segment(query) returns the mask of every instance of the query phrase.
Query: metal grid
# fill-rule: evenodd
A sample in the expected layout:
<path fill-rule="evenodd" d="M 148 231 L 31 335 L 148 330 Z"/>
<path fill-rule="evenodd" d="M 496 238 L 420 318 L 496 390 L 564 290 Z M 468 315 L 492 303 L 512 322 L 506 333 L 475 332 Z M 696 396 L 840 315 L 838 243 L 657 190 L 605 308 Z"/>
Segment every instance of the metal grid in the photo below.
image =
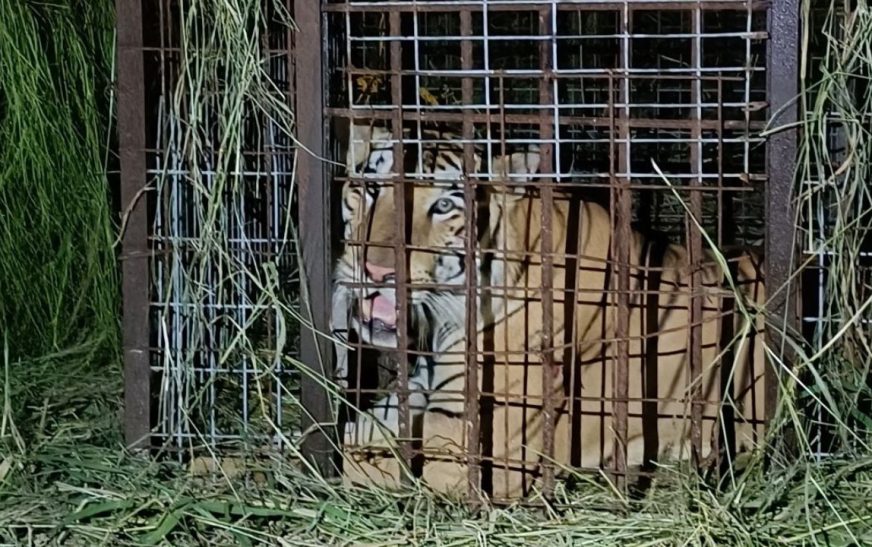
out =
<path fill-rule="evenodd" d="M 758 135 L 775 106 L 767 88 L 767 63 L 791 57 L 767 55 L 769 5 L 760 1 L 582 2 L 435 1 L 325 3 L 328 113 L 335 125 L 330 156 L 344 164 L 350 125 L 381 126 L 393 132 L 381 146 L 393 151 L 393 166 L 381 178 L 334 170 L 335 194 L 346 181 L 393 194 L 394 228 L 379 240 L 371 226 L 349 238 L 334 207 L 334 228 L 342 248 L 355 250 L 359 273 L 336 283 L 333 312 L 334 333 L 346 334 L 357 350 L 348 354 L 339 346 L 338 379 L 347 389 L 346 476 L 359 472 L 378 482 L 402 480 L 401 465 L 437 484 L 457 476 L 461 464 L 466 484 L 440 483 L 445 489 L 512 496 L 510 473 L 520 473 L 523 494 L 536 484 L 550 493 L 560 464 L 607 469 L 620 481 L 636 474 L 627 463 L 639 463 L 640 437 L 645 437 L 644 464 L 656 460 L 657 432 L 666 403 L 656 387 L 657 363 L 645 359 L 665 333 L 650 330 L 640 338 L 629 336 L 668 282 L 669 269 L 639 262 L 631 228 L 686 246 L 691 273 L 677 282 L 688 370 L 677 375 L 687 385 L 701 378 L 718 348 L 700 322 L 726 312 L 730 298 L 701 297 L 712 281 L 703 265 L 705 243 L 690 214 L 719 246 L 760 244 L 767 234 L 791 234 L 792 227 L 764 225 L 764 210 L 792 181 L 782 176 L 767 178 L 767 142 Z M 478 221 L 489 221 L 480 196 L 504 181 L 491 158 L 537 148 L 541 164 L 527 187 L 541 200 L 541 223 L 547 227 L 555 215 L 566 215 L 567 235 L 542 228 L 535 246 L 522 253 L 541 270 L 541 286 L 525 287 L 523 310 L 538 317 L 534 342 L 517 341 L 530 335 L 498 327 L 478 333 L 477 324 L 489 302 L 507 297 L 513 287 L 482 286 L 491 279 L 477 267 L 488 260 L 508 260 L 511 250 L 466 237 L 463 246 L 464 283 L 440 289 L 464 293 L 460 336 L 449 352 L 423 326 L 440 323 L 409 306 L 417 291 L 441 288 L 413 283 L 412 256 L 441 251 L 413 243 L 424 237 L 413 216 L 420 187 L 426 186 L 422 160 L 426 150 L 454 143 L 462 163 L 463 196 L 466 234 L 479 233 Z M 386 348 L 361 341 L 353 323 L 361 301 L 380 291 L 395 291 L 397 371 L 388 383 L 365 353 Z M 701 399 L 703 388 L 694 382 L 691 396 L 672 402 L 687 407 L 691 459 L 700 464 L 708 447 L 734 449 L 732 426 L 712 434 L 717 409 Z M 611 322 L 597 357 L 583 364 L 573 343 L 575 307 L 565 302 L 585 302 L 585 292 L 597 295 L 596 303 Z M 359 410 L 368 410 L 388 396 L 399 452 L 363 445 Z M 610 228 L 605 256 L 585 257 L 578 216 L 589 213 L 587 202 L 605 205 Z M 369 249 L 393 251 L 393 283 L 377 283 L 363 272 Z M 421 372 L 447 363 L 463 377 L 462 387 L 453 393 L 423 385 Z M 524 439 L 528 447 L 499 446 L 514 419 L 525 420 L 530 407 L 544 416 Z M 528 390 L 519 394 L 500 390 L 514 365 L 523 369 Z M 754 383 L 752 407 L 744 412 L 756 437 L 765 416 Z M 441 412 L 418 413 L 424 397 L 444 397 Z M 595 431 L 599 451 L 578 447 L 583 431 Z M 434 140 L 428 130 L 453 129 L 453 141 Z M 564 379 L 561 393 L 542 388 L 557 377 Z M 648 370 L 643 387 L 629 375 Z M 482 160 L 481 172 L 470 168 L 476 156 Z M 735 387 L 721 376 L 720 389 Z M 605 278 L 599 287 L 584 278 Z M 734 326 L 723 326 L 722 337 Z"/>
<path fill-rule="evenodd" d="M 148 285 L 147 343 L 136 355 L 147 356 L 149 371 L 127 365 L 128 386 L 138 383 L 135 398 L 128 389 L 128 401 L 151 409 L 141 413 L 127 412 L 129 442 L 134 434 L 151 433 L 145 444 L 189 455 L 201 448 L 238 447 L 244 442 L 273 448 L 299 436 L 299 376 L 285 361 L 300 344 L 299 321 L 287 319 L 287 314 L 299 314 L 299 276 L 296 259 L 293 191 L 294 147 L 281 124 L 256 107 L 245 113 L 242 131 L 244 146 L 241 157 L 229 159 L 208 145 L 224 139 L 219 112 L 225 102 L 219 83 L 224 70 L 215 63 L 204 64 L 203 83 L 215 87 L 194 89 L 181 71 L 183 57 L 198 55 L 198 43 L 182 43 L 183 7 L 176 0 L 145 0 L 131 3 L 121 26 L 139 30 L 141 36 L 127 46 L 130 56 L 139 60 L 120 80 L 138 83 L 141 87 L 121 103 L 120 110 L 142 109 L 141 125 L 120 129 L 143 133 L 142 143 L 127 152 L 144 155 L 145 164 L 136 185 L 146 188 L 147 209 L 139 219 L 150 260 L 138 268 L 139 286 L 125 286 L 125 305 L 136 300 Z M 265 23 L 250 31 L 258 33 L 276 96 L 286 104 L 292 97 L 293 72 L 291 31 L 265 1 Z M 211 129 L 197 136 L 206 143 L 200 161 L 191 161 L 190 126 Z M 201 93 L 202 109 L 192 113 L 193 93 Z M 281 295 L 281 302 L 264 296 L 267 291 Z"/>

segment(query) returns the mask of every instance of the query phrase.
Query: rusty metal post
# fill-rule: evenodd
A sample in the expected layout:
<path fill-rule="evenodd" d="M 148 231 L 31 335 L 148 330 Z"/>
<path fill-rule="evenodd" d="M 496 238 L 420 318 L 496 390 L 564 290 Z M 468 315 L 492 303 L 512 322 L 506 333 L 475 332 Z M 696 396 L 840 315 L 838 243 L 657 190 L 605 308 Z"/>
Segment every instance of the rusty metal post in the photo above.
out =
<path fill-rule="evenodd" d="M 149 296 L 150 292 L 147 207 L 145 198 L 140 194 L 147 183 L 146 158 L 145 103 L 142 9 L 141 0 L 116 0 L 117 26 L 118 100 L 118 132 L 120 161 L 121 208 L 127 215 L 121 250 L 123 311 L 122 318 L 122 336 L 124 367 L 124 423 L 125 441 L 130 448 L 145 449 L 150 445 L 151 373 L 149 363 Z"/>
<path fill-rule="evenodd" d="M 767 68 L 770 127 L 787 127 L 769 137 L 766 150 L 768 178 L 765 202 L 765 267 L 767 296 L 769 302 L 767 311 L 772 320 L 767 329 L 768 344 L 788 367 L 791 363 L 791 352 L 785 342 L 785 337 L 796 331 L 798 323 L 795 285 L 787 286 L 794 262 L 794 242 L 795 220 L 792 200 L 797 148 L 797 129 L 794 125 L 798 119 L 799 65 L 799 0 L 780 0 L 771 4 L 768 14 L 768 30 L 769 34 Z M 773 416 L 777 407 L 780 374 L 773 366 L 767 366 L 765 380 L 765 403 L 767 420 Z"/>
<path fill-rule="evenodd" d="M 631 235 L 632 207 L 630 192 L 630 152 L 629 108 L 631 83 L 629 72 L 630 45 L 629 41 L 630 19 L 629 3 L 625 2 L 621 14 L 621 31 L 624 36 L 621 51 L 621 63 L 622 71 L 619 89 L 620 93 L 618 122 L 621 141 L 618 152 L 619 162 L 611 181 L 616 187 L 617 208 L 614 214 L 615 234 L 613 261 L 608 267 L 617 268 L 616 323 L 616 365 L 613 377 L 613 410 L 614 432 L 613 459 L 617 485 L 622 489 L 627 483 L 628 386 L 629 374 L 629 317 L 630 253 L 629 244 Z M 615 107 L 613 79 L 610 79 L 609 91 L 612 113 Z M 614 131 L 611 137 L 614 142 Z"/>
<path fill-rule="evenodd" d="M 553 139 L 554 128 L 552 124 L 551 112 L 545 108 L 553 106 L 552 57 L 552 41 L 542 39 L 539 43 L 539 61 L 541 74 L 539 80 L 540 120 L 540 150 L 541 182 L 546 183 L 541 189 L 542 208 L 541 213 L 542 227 L 541 231 L 542 289 L 542 329 L 541 340 L 543 416 L 543 456 L 542 465 L 543 493 L 547 498 L 554 489 L 554 440 L 556 420 L 555 405 L 552 388 L 556 371 L 554 363 L 553 322 L 553 259 L 554 249 L 552 241 L 553 195 L 552 178 L 549 173 L 553 172 L 553 147 L 549 140 Z M 539 38 L 553 37 L 551 8 L 544 8 L 539 11 Z"/>
<path fill-rule="evenodd" d="M 402 79 L 402 42 L 398 39 L 402 36 L 401 21 L 401 12 L 395 11 L 389 15 L 389 32 L 391 37 L 390 52 L 391 81 L 390 85 L 392 101 L 394 106 L 393 135 L 397 142 L 394 145 L 394 164 L 397 175 L 394 181 L 394 203 L 396 214 L 396 229 L 394 242 L 396 299 L 397 311 L 397 336 L 401 359 L 398 368 L 397 380 L 400 456 L 404 467 L 410 468 L 412 455 L 412 446 L 409 441 L 411 429 L 409 401 L 409 362 L 407 350 L 408 344 L 408 261 L 407 244 L 411 244 L 410 235 L 411 222 L 407 222 L 413 202 L 407 198 L 406 182 L 417 183 L 414 179 L 407 181 L 403 130 L 404 122 Z M 404 472 L 400 477 L 404 482 L 409 478 Z"/>
<path fill-rule="evenodd" d="M 306 411 L 303 415 L 303 430 L 308 432 L 302 444 L 303 453 L 321 473 L 328 475 L 333 473 L 332 458 L 334 454 L 335 423 L 330 400 L 324 381 L 332 378 L 332 352 L 327 339 L 319 333 L 327 333 L 330 305 L 330 188 L 326 182 L 325 168 L 320 159 L 324 154 L 324 140 L 327 127 L 323 107 L 324 90 L 322 61 L 325 45 L 322 37 L 321 2 L 316 0 L 294 0 L 294 14 L 298 29 L 295 42 L 296 69 L 296 137 L 310 152 L 298 148 L 297 169 L 299 232 L 304 276 L 301 288 L 302 301 L 311 318 L 313 329 L 301 334 L 300 360 L 308 369 L 301 377 L 301 402 Z"/>
<path fill-rule="evenodd" d="M 474 506 L 480 501 L 482 471 L 480 443 L 481 428 L 478 349 L 477 322 L 477 288 L 478 284 L 476 265 L 477 238 L 476 219 L 475 177 L 470 175 L 470 171 L 474 166 L 474 147 L 469 141 L 474 138 L 474 126 L 470 119 L 468 110 L 464 110 L 463 129 L 463 139 L 468 142 L 464 145 L 464 171 L 466 178 L 464 185 L 464 203 L 467 211 L 466 226 L 465 259 L 466 282 L 465 287 L 466 311 L 465 331 L 466 340 L 465 416 L 467 437 L 468 493 Z M 467 38 L 473 34 L 472 15 L 468 9 L 460 12 L 461 35 L 465 38 L 461 43 L 461 61 L 463 70 L 470 70 L 473 65 L 472 42 Z M 473 80 L 465 76 L 461 83 L 461 91 L 464 104 L 473 104 Z"/>
<path fill-rule="evenodd" d="M 686 231 L 691 271 L 689 305 L 689 327 L 688 331 L 690 352 L 689 356 L 690 362 L 689 373 L 691 401 L 691 429 L 692 459 L 695 465 L 701 461 L 702 437 L 703 386 L 702 381 L 702 323 L 703 317 L 702 280 L 701 264 L 703 260 L 702 235 L 692 219 L 688 218 Z M 693 119 L 696 123 L 692 131 L 692 141 L 690 155 L 690 172 L 695 175 L 690 181 L 690 214 L 698 222 L 702 223 L 702 194 L 700 190 L 702 183 L 702 131 L 700 124 L 702 118 L 701 95 L 702 76 L 701 11 L 698 6 L 692 12 L 693 45 L 692 50 L 692 66 L 696 71 L 691 83 L 691 94 L 694 107 L 692 113 Z"/>

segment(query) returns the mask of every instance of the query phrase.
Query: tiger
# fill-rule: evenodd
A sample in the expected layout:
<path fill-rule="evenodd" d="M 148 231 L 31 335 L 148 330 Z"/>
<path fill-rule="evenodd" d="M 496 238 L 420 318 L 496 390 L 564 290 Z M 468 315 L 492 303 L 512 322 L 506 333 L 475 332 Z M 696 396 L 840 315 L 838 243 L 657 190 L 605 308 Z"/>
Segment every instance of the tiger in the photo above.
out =
<path fill-rule="evenodd" d="M 414 361 L 407 386 L 411 419 L 420 425 L 418 440 L 427 455 L 419 476 L 430 488 L 450 495 L 466 493 L 470 449 L 481 456 L 482 479 L 474 487 L 496 499 L 515 500 L 541 487 L 545 464 L 564 472 L 580 468 L 601 469 L 615 464 L 613 385 L 617 362 L 617 301 L 614 290 L 619 269 L 612 252 L 616 236 L 608 208 L 554 187 L 550 220 L 552 337 L 544 332 L 542 240 L 544 200 L 533 183 L 543 157 L 536 146 L 484 160 L 480 147 L 473 152 L 474 165 L 464 166 L 465 151 L 456 134 L 435 131 L 421 136 L 414 185 L 405 186 L 411 210 L 408 270 L 410 317 L 418 337 L 426 339 L 431 351 Z M 725 447 L 723 427 L 732 427 L 735 453 L 753 451 L 764 435 L 765 293 L 761 253 L 747 248 L 733 254 L 725 271 L 710 251 L 696 268 L 687 247 L 630 230 L 627 408 L 625 451 L 628 470 L 645 470 L 660 462 L 712 461 L 716 444 Z M 349 178 L 342 187 L 342 216 L 345 240 L 368 245 L 345 244 L 334 271 L 334 317 L 351 317 L 339 330 L 356 332 L 364 342 L 385 348 L 397 349 L 397 315 L 394 187 L 389 178 L 401 170 L 394 165 L 395 138 L 389 128 L 353 124 L 346 159 Z M 411 471 L 397 456 L 398 394 L 396 389 L 350 419 L 345 429 L 343 478 L 348 482 L 398 486 Z M 693 443 L 690 356 L 691 278 L 695 273 L 702 281 L 699 331 L 703 367 L 694 381 L 702 427 Z M 476 357 L 467 364 L 466 238 L 475 238 Z M 478 387 L 482 433 L 476 446 L 467 445 L 465 382 L 468 366 L 478 366 Z M 468 234 L 464 184 L 474 176 L 484 177 L 476 196 L 477 233 Z M 546 389 L 556 414 L 551 455 L 544 451 Z M 729 426 L 721 426 L 721 390 L 731 384 L 729 412 L 735 415 Z M 543 354 L 552 356 L 551 372 L 543 374 Z M 350 281 L 366 286 L 357 293 L 344 285 Z M 347 373 L 347 361 L 338 360 L 337 374 Z"/>

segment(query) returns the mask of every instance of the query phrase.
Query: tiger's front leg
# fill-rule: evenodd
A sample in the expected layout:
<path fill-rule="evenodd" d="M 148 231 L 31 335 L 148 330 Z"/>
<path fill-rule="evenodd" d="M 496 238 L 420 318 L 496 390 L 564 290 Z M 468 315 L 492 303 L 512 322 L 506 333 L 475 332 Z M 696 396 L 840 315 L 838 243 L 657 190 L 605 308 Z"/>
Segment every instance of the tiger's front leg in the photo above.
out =
<path fill-rule="evenodd" d="M 345 436 L 345 445 L 360 446 L 377 442 L 387 438 L 398 437 L 400 428 L 399 411 L 400 402 L 398 392 L 393 392 L 375 402 L 373 408 L 365 412 L 358 412 L 355 421 L 346 425 Z M 430 364 L 426 358 L 422 356 L 417 359 L 414 371 L 408 382 L 410 420 L 426 412 L 429 402 L 429 392 L 431 385 Z"/>

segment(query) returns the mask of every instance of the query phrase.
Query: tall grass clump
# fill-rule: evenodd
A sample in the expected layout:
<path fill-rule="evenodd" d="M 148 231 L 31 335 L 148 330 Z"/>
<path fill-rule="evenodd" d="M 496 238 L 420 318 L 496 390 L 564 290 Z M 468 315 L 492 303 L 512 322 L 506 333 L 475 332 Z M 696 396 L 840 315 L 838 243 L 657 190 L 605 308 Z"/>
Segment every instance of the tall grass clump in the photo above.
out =
<path fill-rule="evenodd" d="M 292 24 L 283 2 L 272 0 L 191 0 L 181 3 L 173 22 L 179 26 L 178 41 L 181 62 L 178 74 L 164 74 L 165 95 L 158 124 L 161 143 L 160 173 L 154 188 L 157 203 L 154 232 L 170 250 L 156 259 L 157 296 L 162 306 L 157 321 L 162 366 L 159 429 L 171 433 L 175 448 L 194 449 L 212 444 L 213 435 L 257 434 L 278 437 L 288 433 L 287 421 L 294 418 L 274 412 L 280 407 L 295 415 L 299 407 L 289 387 L 290 373 L 279 376 L 292 352 L 295 332 L 301 319 L 293 302 L 296 293 L 291 196 L 293 176 L 292 134 L 294 119 L 287 94 L 277 79 L 291 77 L 282 56 L 271 57 L 266 40 L 289 35 Z"/>
<path fill-rule="evenodd" d="M 117 376 L 118 336 L 118 279 L 113 246 L 115 234 L 106 175 L 111 115 L 114 6 L 112 0 L 0 0 L 0 342 L 8 356 L 4 386 L 14 416 L 29 406 L 43 404 L 55 393 L 64 391 L 75 374 Z"/>
<path fill-rule="evenodd" d="M 872 12 L 864 0 L 853 6 L 841 0 L 821 1 L 805 0 L 802 7 L 805 32 L 803 37 L 802 108 L 804 115 L 799 162 L 800 246 L 807 251 L 809 264 L 824 269 L 824 274 L 813 281 L 822 284 L 817 309 L 804 309 L 805 317 L 819 316 L 814 329 L 810 351 L 800 361 L 799 374 L 807 385 L 796 394 L 811 416 L 805 428 L 806 452 L 868 454 L 872 420 L 872 388 L 869 375 L 872 368 L 872 204 L 872 134 L 868 128 L 872 115 L 872 89 L 868 82 L 872 74 Z"/>

